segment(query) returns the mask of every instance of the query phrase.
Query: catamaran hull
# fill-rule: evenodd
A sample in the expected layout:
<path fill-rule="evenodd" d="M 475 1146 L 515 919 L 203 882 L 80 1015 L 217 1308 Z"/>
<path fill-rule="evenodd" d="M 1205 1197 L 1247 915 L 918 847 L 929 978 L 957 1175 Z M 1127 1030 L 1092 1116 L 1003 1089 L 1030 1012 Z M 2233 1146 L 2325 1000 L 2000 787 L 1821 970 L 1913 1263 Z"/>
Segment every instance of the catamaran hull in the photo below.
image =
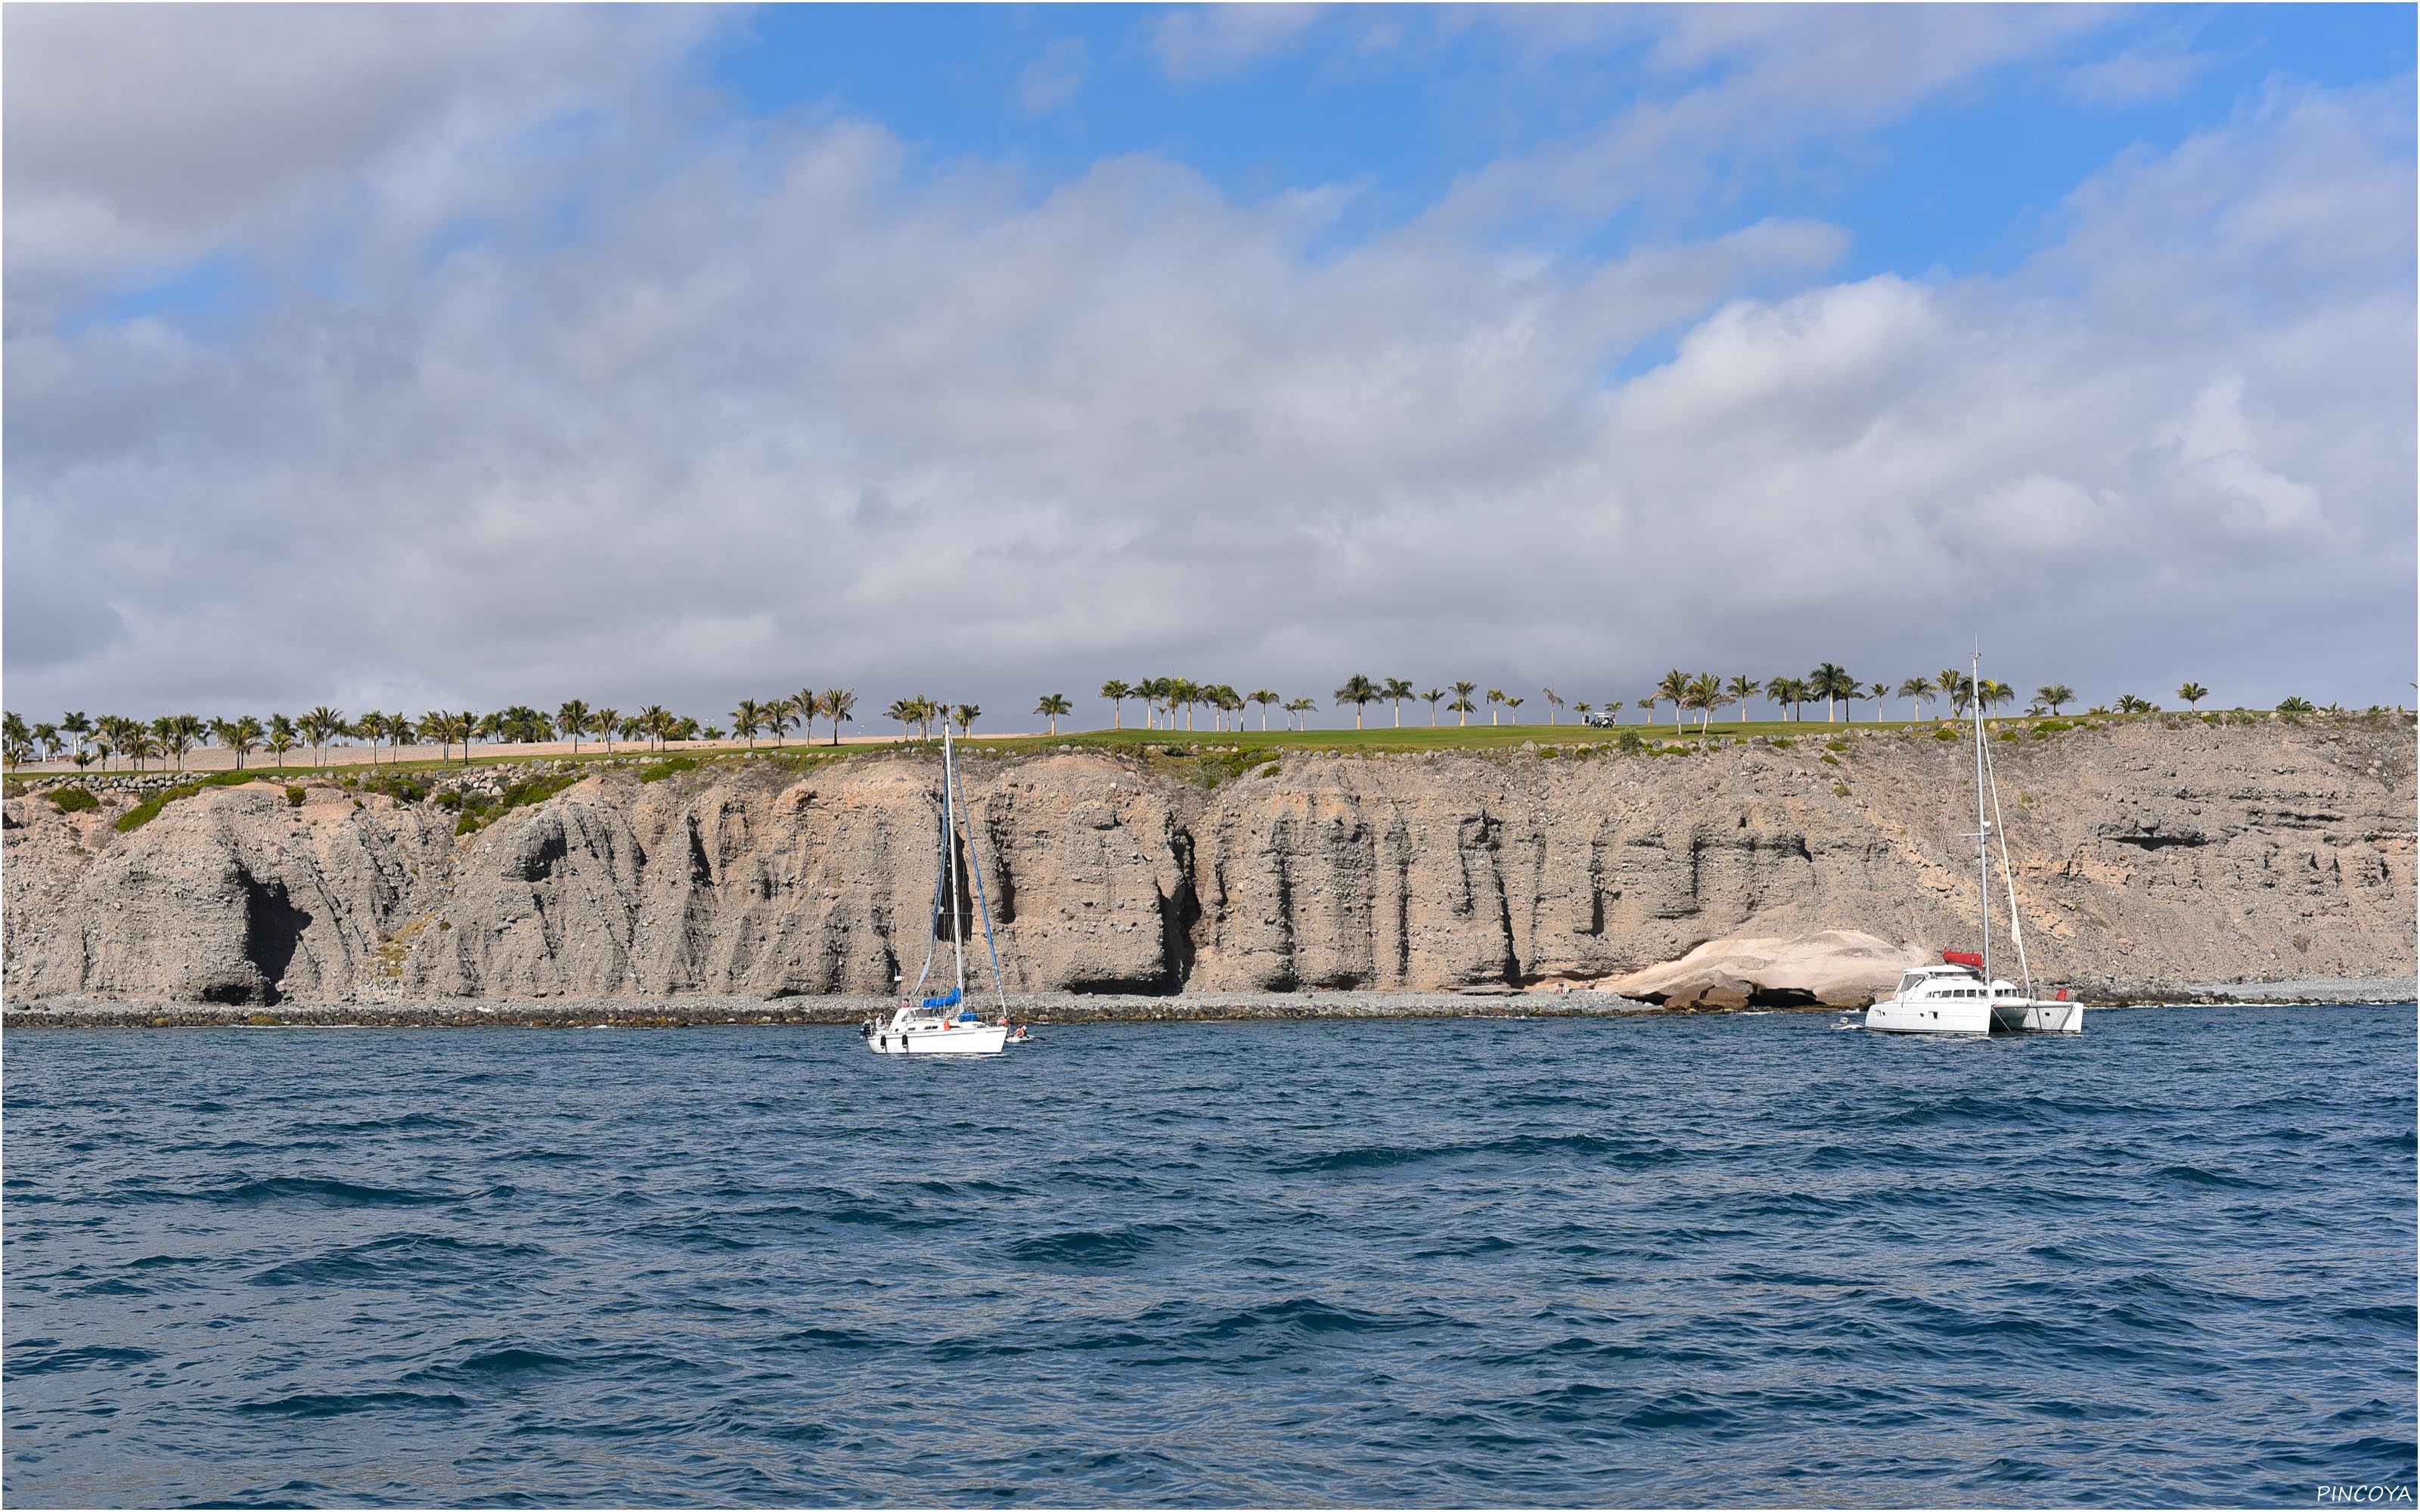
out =
<path fill-rule="evenodd" d="M 879 1054 L 899 1055 L 990 1056 L 1003 1053 L 1009 1030 L 1004 1025 L 993 1024 L 943 1028 L 897 1030 L 878 1029 L 867 1039 L 868 1047 Z"/>
<path fill-rule="evenodd" d="M 1864 1028 L 1886 1033 L 1975 1035 L 2028 1033 L 2082 1034 L 2085 1005 L 2071 1001 L 1960 999 L 1905 1002 L 1893 998 L 1878 1002 L 1865 1014 Z"/>

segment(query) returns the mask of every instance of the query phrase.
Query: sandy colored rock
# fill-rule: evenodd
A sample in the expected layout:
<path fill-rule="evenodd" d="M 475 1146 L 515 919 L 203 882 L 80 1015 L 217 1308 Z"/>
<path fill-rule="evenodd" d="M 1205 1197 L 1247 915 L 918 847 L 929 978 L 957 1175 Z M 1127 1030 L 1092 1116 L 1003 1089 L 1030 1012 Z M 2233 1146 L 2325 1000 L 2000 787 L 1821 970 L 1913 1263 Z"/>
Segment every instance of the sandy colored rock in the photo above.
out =
<path fill-rule="evenodd" d="M 1897 943 L 1857 931 L 1835 930 L 1800 936 L 1732 937 L 1707 942 L 1678 961 L 1613 979 L 1600 987 L 1628 997 L 1670 1004 L 1738 1007 L 1750 1003 L 1815 1003 L 1835 1006 L 1867 1006 L 1891 992 L 1907 967 L 1938 962 L 1939 955 L 1919 946 Z"/>
<path fill-rule="evenodd" d="M 1302 752 L 1209 786 L 1170 764 L 1096 751 L 969 760 L 964 780 L 1003 966 L 1013 991 L 1206 995 L 1345 990 L 1455 991 L 1623 979 L 1715 942 L 1790 940 L 1842 930 L 1922 948 L 1972 947 L 1972 748 L 1919 733 L 1849 739 L 1841 751 L 1738 744 L 1687 756 L 1518 752 L 1338 757 Z M 650 784 L 614 768 L 458 840 L 449 811 L 314 784 L 298 809 L 272 784 L 205 792 L 124 836 L 110 824 L 131 800 L 68 816 L 39 796 L 6 802 L 5 942 L 8 999 L 364 1002 L 885 994 L 926 954 L 939 821 L 938 761 L 911 752 L 867 752 L 802 772 L 708 765 Z M 2413 969 L 2413 750 L 2409 726 L 2331 721 L 2217 728 L 2180 717 L 1994 745 L 2037 979 L 2138 997 L 2165 983 L 2411 976 Z M 1732 964 L 1704 983 L 1709 998 L 1758 991 L 1761 971 Z"/>

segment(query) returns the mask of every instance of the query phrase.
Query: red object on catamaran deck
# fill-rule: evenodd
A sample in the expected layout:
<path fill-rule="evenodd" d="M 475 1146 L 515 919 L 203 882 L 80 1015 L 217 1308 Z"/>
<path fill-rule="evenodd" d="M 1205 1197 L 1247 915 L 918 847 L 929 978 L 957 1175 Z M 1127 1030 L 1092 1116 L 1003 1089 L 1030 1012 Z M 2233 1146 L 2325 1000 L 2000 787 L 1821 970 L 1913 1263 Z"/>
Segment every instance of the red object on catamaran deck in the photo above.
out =
<path fill-rule="evenodd" d="M 1956 951 L 1945 949 L 1941 953 L 1944 962 L 1947 964 L 1966 966 L 1978 970 L 1983 968 L 1984 963 L 1981 954 Z"/>

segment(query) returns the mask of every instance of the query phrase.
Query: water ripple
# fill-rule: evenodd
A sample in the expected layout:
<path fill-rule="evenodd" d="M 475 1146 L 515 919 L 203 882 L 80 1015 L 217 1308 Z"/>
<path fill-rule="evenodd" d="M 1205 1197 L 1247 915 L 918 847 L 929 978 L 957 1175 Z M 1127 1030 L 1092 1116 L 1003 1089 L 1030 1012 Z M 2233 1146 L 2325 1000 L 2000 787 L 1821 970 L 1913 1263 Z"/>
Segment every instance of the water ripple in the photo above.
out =
<path fill-rule="evenodd" d="M 7 1038 L 5 1497 L 23 1504 L 2311 1504 L 2317 1485 L 2413 1482 L 2414 1031 L 2408 1008 L 2110 1011 L 2085 1041 L 1923 1044 L 1831 1033 L 1826 1017 L 1059 1027 L 1030 1053 L 966 1068 L 876 1063 L 845 1030 L 731 1028 L 660 1035 L 16 1032 Z"/>

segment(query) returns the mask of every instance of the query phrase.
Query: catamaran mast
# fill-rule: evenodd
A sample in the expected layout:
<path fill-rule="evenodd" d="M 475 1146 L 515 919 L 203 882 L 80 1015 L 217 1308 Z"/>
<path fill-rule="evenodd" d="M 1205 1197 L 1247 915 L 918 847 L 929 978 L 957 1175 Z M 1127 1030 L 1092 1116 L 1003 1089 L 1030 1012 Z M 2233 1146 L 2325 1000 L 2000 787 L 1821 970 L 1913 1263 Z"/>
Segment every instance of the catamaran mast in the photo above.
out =
<path fill-rule="evenodd" d="M 1983 979 L 1987 997 L 1992 984 L 1989 888 L 1989 847 L 1990 826 L 1986 812 L 1984 726 L 1982 715 L 1982 684 L 1979 674 L 1979 646 L 1972 662 L 1970 700 L 1974 711 L 1976 775 L 1978 805 L 1978 873 L 1981 905 Z"/>

